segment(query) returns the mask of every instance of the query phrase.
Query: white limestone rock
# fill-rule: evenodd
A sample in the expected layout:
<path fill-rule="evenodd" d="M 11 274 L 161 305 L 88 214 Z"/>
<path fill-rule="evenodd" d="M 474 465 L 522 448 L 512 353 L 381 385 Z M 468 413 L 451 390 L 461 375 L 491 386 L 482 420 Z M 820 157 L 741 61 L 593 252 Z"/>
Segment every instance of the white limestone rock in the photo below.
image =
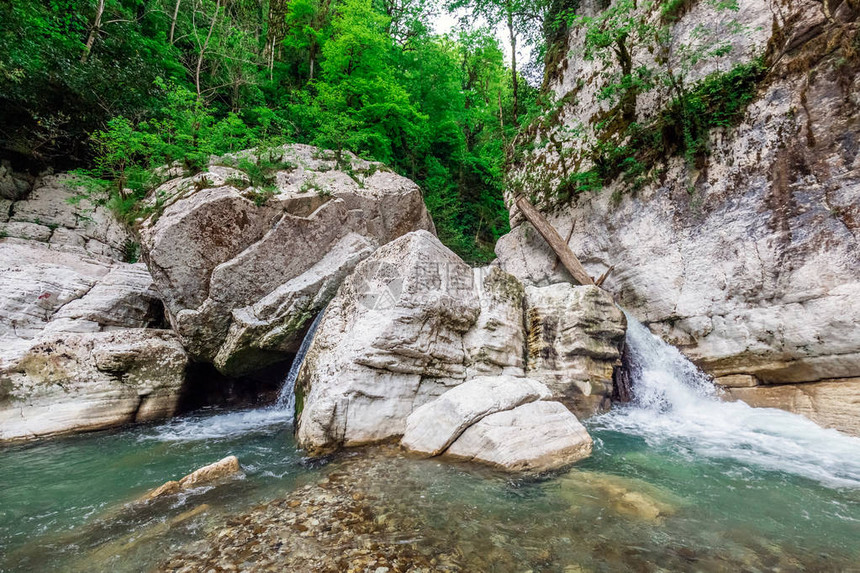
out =
<path fill-rule="evenodd" d="M 338 281 L 369 251 L 415 229 L 434 230 L 417 185 L 381 167 L 346 153 L 340 162 L 331 153 L 302 145 L 289 145 L 272 151 L 272 160 L 281 164 L 272 177 L 276 191 L 262 202 L 262 190 L 249 186 L 249 178 L 235 167 L 254 158 L 251 151 L 215 159 L 204 173 L 168 182 L 153 193 L 149 200 L 165 206 L 142 224 L 141 236 L 145 259 L 165 303 L 172 324 L 190 354 L 197 360 L 213 362 L 221 371 L 233 375 L 246 373 L 283 359 L 296 351 L 311 317 L 325 306 Z M 310 297 L 311 285 L 321 285 L 322 271 L 334 273 L 321 292 L 326 296 Z"/>
<path fill-rule="evenodd" d="M 735 47 L 722 58 L 707 58 L 690 70 L 690 83 L 719 67 L 724 71 L 763 54 L 768 46 L 781 46 L 780 55 L 738 125 L 710 133 L 708 158 L 693 168 L 679 156 L 659 162 L 636 191 L 620 179 L 604 186 L 599 192 L 579 194 L 554 208 L 537 198 L 538 206 L 563 237 L 573 228 L 569 244 L 593 278 L 614 267 L 603 287 L 624 307 L 713 376 L 752 375 L 764 384 L 799 383 L 860 375 L 860 241 L 860 156 L 856 134 L 860 131 L 860 76 L 841 67 L 842 52 L 822 49 L 837 40 L 845 22 L 857 20 L 858 8 L 844 1 L 829 15 L 825 4 L 807 0 L 774 6 L 759 0 L 739 0 L 738 11 L 716 13 L 712 2 L 695 2 L 668 30 L 675 41 L 687 41 L 698 27 L 718 31 L 734 18 L 746 25 L 744 32 L 724 34 Z M 560 100 L 570 94 L 554 128 L 561 137 L 565 128 L 586 130 L 566 146 L 567 163 L 589 169 L 589 156 L 580 146 L 589 139 L 599 116 L 612 104 L 595 97 L 616 70 L 603 70 L 601 61 L 582 58 L 583 28 L 571 29 L 567 57 L 548 86 Z M 544 286 L 565 280 L 564 270 L 552 270 L 556 255 L 512 206 L 513 231 L 497 243 L 500 266 L 528 285 Z M 538 186 L 529 183 L 542 172 L 557 181 L 562 175 L 557 148 L 539 146 L 511 175 L 536 192 Z M 644 126 L 668 98 L 640 98 L 637 102 L 638 119 Z M 595 2 L 586 1 L 581 10 L 596 10 Z M 539 133 L 537 141 L 551 141 L 550 133 Z M 647 50 L 639 50 L 641 59 L 652 58 Z"/>
<path fill-rule="evenodd" d="M 163 307 L 145 265 L 124 263 L 120 259 L 132 238 L 108 212 L 85 199 L 70 203 L 75 194 L 74 180 L 67 176 L 49 176 L 37 179 L 30 195 L 9 205 L 10 221 L 6 225 L 7 236 L 0 239 L 0 441 L 95 429 L 171 416 L 176 407 L 185 372 L 186 356 L 177 338 L 169 331 L 160 329 L 164 323 Z"/>
<path fill-rule="evenodd" d="M 534 380 L 509 376 L 480 377 L 469 380 L 445 393 L 435 400 L 418 408 L 407 418 L 405 433 L 400 444 L 410 452 L 430 457 L 438 455 L 456 440 L 464 430 L 488 415 L 512 409 L 525 403 L 549 398 L 552 394 L 547 387 Z"/>
<path fill-rule="evenodd" d="M 13 440 L 101 429 L 133 422 L 148 421 L 171 416 L 176 408 L 187 362 L 186 355 L 178 341 L 170 332 L 151 329 L 125 329 L 117 332 L 65 333 L 43 336 L 19 358 L 0 366 L 0 441 Z"/>
<path fill-rule="evenodd" d="M 621 350 L 626 330 L 626 318 L 608 294 L 595 286 L 575 286 L 565 282 L 544 287 L 526 286 L 526 315 L 528 342 L 526 375 L 544 383 L 552 390 L 554 399 L 560 400 L 580 417 L 586 417 L 608 410 L 613 389 L 613 371 L 620 362 Z"/>
<path fill-rule="evenodd" d="M 542 472 L 558 469 L 572 464 L 591 455 L 593 441 L 587 431 L 573 414 L 561 402 L 537 401 L 486 416 L 465 430 L 444 453 L 446 457 L 488 464 L 508 471 L 527 472 Z"/>
<path fill-rule="evenodd" d="M 466 375 L 466 358 L 462 338 L 475 323 L 480 311 L 479 301 L 472 284 L 472 270 L 427 231 L 416 231 L 385 245 L 360 264 L 344 282 L 326 310 L 300 372 L 297 391 L 300 410 L 297 428 L 298 443 L 311 452 L 318 453 L 341 447 L 375 442 L 403 434 L 407 417 L 413 410 L 463 381 Z"/>

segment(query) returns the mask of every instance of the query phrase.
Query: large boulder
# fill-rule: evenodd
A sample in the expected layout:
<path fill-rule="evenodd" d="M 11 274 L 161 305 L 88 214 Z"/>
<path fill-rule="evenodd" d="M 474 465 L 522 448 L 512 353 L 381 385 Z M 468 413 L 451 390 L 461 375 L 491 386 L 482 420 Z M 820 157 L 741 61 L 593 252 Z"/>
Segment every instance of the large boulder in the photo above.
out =
<path fill-rule="evenodd" d="M 101 429 L 128 423 L 149 421 L 169 417 L 175 413 L 188 359 L 179 342 L 169 331 L 144 329 L 124 329 L 111 332 L 45 334 L 18 359 L 4 364 L 0 369 L 0 441 Z"/>
<path fill-rule="evenodd" d="M 535 366 L 533 380 L 525 380 L 527 347 L 525 322 L 526 298 L 521 282 L 495 266 L 473 270 L 429 233 L 418 230 L 388 244 L 359 264 L 328 306 L 299 373 L 297 389 L 299 415 L 296 435 L 301 446 L 314 453 L 407 435 L 405 444 L 414 450 L 431 456 L 446 448 L 466 426 L 490 412 L 510 408 L 538 397 L 548 397 L 542 376 L 557 387 L 551 394 L 560 398 L 577 395 L 569 401 L 579 404 L 584 390 L 569 391 L 572 381 L 601 386 L 606 369 L 599 369 L 599 377 L 585 368 L 557 380 L 549 369 Z M 624 335 L 624 316 L 591 287 L 569 287 L 567 307 L 555 310 L 572 314 L 561 341 L 548 341 L 572 364 L 581 359 L 608 364 L 609 375 L 619 352 L 603 348 Z M 421 407 L 447 392 L 448 397 L 425 408 Z M 535 325 L 549 322 L 535 318 Z"/>
<path fill-rule="evenodd" d="M 549 398 L 551 394 L 548 388 L 539 382 L 525 378 L 517 378 L 508 376 L 474 378 L 446 392 L 435 400 L 418 408 L 407 418 L 405 433 L 400 444 L 411 452 L 434 457 L 446 450 L 463 432 L 467 428 L 488 415 L 509 410 L 528 402 Z"/>
<path fill-rule="evenodd" d="M 308 450 L 321 451 L 342 445 L 355 445 L 382 440 L 403 433 L 407 417 L 412 411 L 465 379 L 467 362 L 462 336 L 476 323 L 481 307 L 472 283 L 473 270 L 428 232 L 418 231 L 407 235 L 381 248 L 357 267 L 328 306 L 300 371 L 298 387 L 300 414 L 297 430 L 298 442 Z"/>
<path fill-rule="evenodd" d="M 575 416 L 562 403 L 550 401 L 535 401 L 507 410 L 488 415 L 466 429 L 446 451 L 445 456 L 457 459 L 479 462 L 510 471 L 544 472 L 568 466 L 591 455 L 593 441 L 587 431 Z"/>
<path fill-rule="evenodd" d="M 215 159 L 200 175 L 174 179 L 155 190 L 150 199 L 154 213 L 140 226 L 144 256 L 166 307 L 172 325 L 194 360 L 210 362 L 227 375 L 246 374 L 289 357 L 298 347 L 311 318 L 328 303 L 342 279 L 375 249 L 412 230 L 434 230 L 417 185 L 381 166 L 345 153 L 339 160 L 332 154 L 305 145 L 292 145 L 270 151 L 264 161 L 247 152 Z M 268 187 L 248 175 L 264 169 L 271 164 Z"/>
<path fill-rule="evenodd" d="M 626 330 L 626 317 L 606 292 L 594 286 L 574 286 L 566 282 L 543 287 L 526 286 L 526 317 L 528 342 L 526 375 L 547 384 L 553 392 L 554 397 L 564 403 L 582 418 L 609 410 L 613 389 L 613 372 L 620 364 L 621 350 Z"/>
<path fill-rule="evenodd" d="M 133 239 L 108 211 L 82 196 L 71 176 L 48 176 L 37 179 L 28 197 L 10 203 L 0 218 L 0 359 L 0 440 L 21 438 L 99 428 L 172 415 L 177 405 L 187 359 L 178 339 L 165 327 L 163 308 L 145 265 L 122 262 L 134 249 Z"/>
<path fill-rule="evenodd" d="M 429 457 L 442 454 L 452 458 L 479 462 L 507 470 L 537 472 L 553 470 L 573 463 L 591 454 L 592 440 L 575 415 L 559 402 L 546 402 L 553 394 L 544 384 L 524 377 L 498 376 L 471 379 L 449 390 L 436 399 L 418 408 L 407 418 L 405 433 L 400 442 L 401 446 L 411 453 Z"/>

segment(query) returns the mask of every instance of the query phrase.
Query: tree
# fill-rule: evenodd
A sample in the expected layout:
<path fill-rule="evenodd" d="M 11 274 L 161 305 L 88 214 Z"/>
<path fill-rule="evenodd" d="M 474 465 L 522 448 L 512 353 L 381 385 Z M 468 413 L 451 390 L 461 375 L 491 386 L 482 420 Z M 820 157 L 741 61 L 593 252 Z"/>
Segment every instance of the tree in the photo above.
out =
<path fill-rule="evenodd" d="M 508 38 L 510 45 L 510 69 L 513 93 L 513 105 L 514 119 L 516 123 L 520 110 L 520 92 L 519 70 L 517 60 L 518 45 L 522 38 L 523 43 L 535 45 L 541 40 L 539 32 L 543 24 L 548 4 L 546 0 L 449 0 L 448 8 L 451 12 L 463 8 L 469 9 L 473 22 L 482 17 L 491 28 L 495 28 L 500 25 L 504 25 L 508 33 Z"/>

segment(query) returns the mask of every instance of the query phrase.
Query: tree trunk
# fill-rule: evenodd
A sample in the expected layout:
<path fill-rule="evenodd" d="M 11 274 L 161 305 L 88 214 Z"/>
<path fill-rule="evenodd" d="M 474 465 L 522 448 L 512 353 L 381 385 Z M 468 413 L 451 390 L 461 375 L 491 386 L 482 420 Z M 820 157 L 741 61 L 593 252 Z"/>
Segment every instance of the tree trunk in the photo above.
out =
<path fill-rule="evenodd" d="M 91 28 L 85 44 L 85 48 L 81 58 L 81 63 L 86 63 L 86 62 L 91 51 L 95 40 L 100 30 L 105 6 L 105 0 L 99 0 L 95 19 L 92 27 Z"/>
<path fill-rule="evenodd" d="M 173 42 L 174 44 L 175 28 L 178 16 L 179 8 L 180 8 L 181 0 L 176 0 L 175 6 L 172 18 L 171 23 L 169 34 L 169 42 L 172 46 Z"/>
<path fill-rule="evenodd" d="M 558 256 L 561 262 L 575 280 L 582 285 L 595 285 L 594 281 L 587 273 L 571 249 L 554 228 L 532 204 L 524 196 L 518 196 L 515 202 L 516 205 L 526 218 L 535 228 Z"/>
<path fill-rule="evenodd" d="M 507 21 L 511 45 L 511 67 L 512 79 L 513 101 L 513 113 L 514 125 L 518 124 L 518 84 L 517 61 L 517 36 L 515 31 L 512 8 L 509 7 L 507 15 Z"/>
<path fill-rule="evenodd" d="M 266 48 L 265 59 L 269 64 L 270 76 L 273 69 L 273 65 L 280 45 L 286 34 L 286 14 L 291 0 L 270 0 L 269 7 Z"/>
<path fill-rule="evenodd" d="M 221 5 L 220 0 L 216 0 L 216 9 L 211 22 L 209 30 L 203 44 L 200 48 L 195 73 L 195 83 L 198 100 L 201 98 L 200 74 L 205 53 L 214 30 Z"/>

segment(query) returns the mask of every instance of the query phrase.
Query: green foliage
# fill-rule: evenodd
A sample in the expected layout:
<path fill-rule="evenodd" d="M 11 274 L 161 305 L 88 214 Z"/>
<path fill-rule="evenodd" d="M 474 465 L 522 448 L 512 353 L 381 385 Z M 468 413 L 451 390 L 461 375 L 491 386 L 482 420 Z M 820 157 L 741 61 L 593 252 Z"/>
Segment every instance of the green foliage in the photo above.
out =
<path fill-rule="evenodd" d="M 713 73 L 674 100 L 652 121 L 646 126 L 631 124 L 620 137 L 600 141 L 591 148 L 590 154 L 594 167 L 587 172 L 574 174 L 571 179 L 589 181 L 594 185 L 572 188 L 564 181 L 558 191 L 562 198 L 606 184 L 620 176 L 634 190 L 648 181 L 648 173 L 656 161 L 666 156 L 681 155 L 694 165 L 708 156 L 709 132 L 715 128 L 727 128 L 737 124 L 742 119 L 748 105 L 754 100 L 757 89 L 766 72 L 766 68 L 761 58 L 747 64 L 741 64 L 724 73 Z"/>
<path fill-rule="evenodd" d="M 502 198 L 507 144 L 515 135 L 518 116 L 533 113 L 535 91 L 518 79 L 519 96 L 515 98 L 513 75 L 492 32 L 480 29 L 444 37 L 430 32 L 433 18 L 443 6 L 441 0 L 316 0 L 262 3 L 251 0 L 114 0 L 10 0 L 0 5 L 0 147 L 30 161 L 63 169 L 74 167 L 92 200 L 109 205 L 127 224 L 160 209 L 158 200 L 144 199 L 166 177 L 164 166 L 181 167 L 186 174 L 198 173 L 213 157 L 256 147 L 255 159 L 233 160 L 247 176 L 232 181 L 260 205 L 274 193 L 274 171 L 288 167 L 267 152 L 287 141 L 317 145 L 334 151 L 339 159 L 346 150 L 385 163 L 423 187 L 429 208 L 445 242 L 470 261 L 491 259 L 494 241 L 509 228 Z M 520 37 L 535 26 L 518 21 Z"/>

